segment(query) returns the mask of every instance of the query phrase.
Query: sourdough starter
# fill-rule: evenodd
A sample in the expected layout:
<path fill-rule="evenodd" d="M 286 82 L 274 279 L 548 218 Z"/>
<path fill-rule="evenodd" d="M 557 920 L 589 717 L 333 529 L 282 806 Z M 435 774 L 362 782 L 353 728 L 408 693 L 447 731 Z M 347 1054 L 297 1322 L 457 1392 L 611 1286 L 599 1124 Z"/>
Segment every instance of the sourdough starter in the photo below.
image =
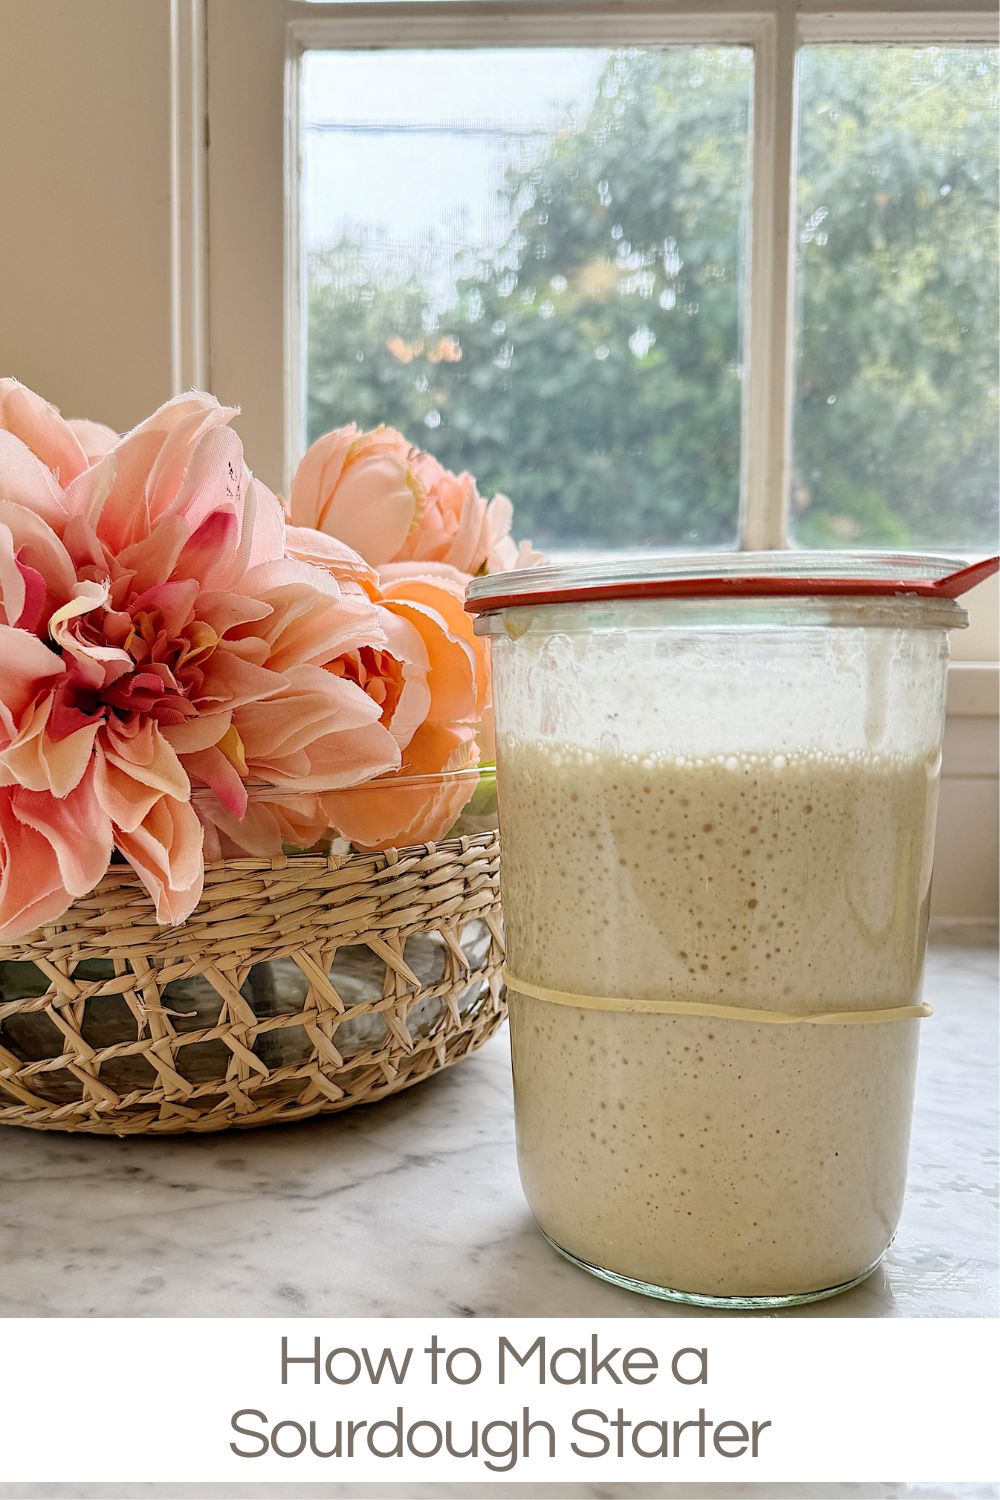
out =
<path fill-rule="evenodd" d="M 919 998 L 935 804 L 935 765 L 874 757 L 752 756 L 690 761 L 605 755 L 571 748 L 519 743 L 502 745 L 503 892 L 511 973 L 564 992 L 802 1012 L 906 1006 Z M 513 994 L 511 1023 L 520 1170 L 529 1203 L 550 1239 L 592 1265 L 660 1287 L 709 1296 L 787 1296 L 837 1286 L 869 1270 L 891 1241 L 902 1205 L 919 1022 L 913 1019 L 867 1024 L 769 1024 L 706 1016 L 615 1012 L 554 1003 Z"/>

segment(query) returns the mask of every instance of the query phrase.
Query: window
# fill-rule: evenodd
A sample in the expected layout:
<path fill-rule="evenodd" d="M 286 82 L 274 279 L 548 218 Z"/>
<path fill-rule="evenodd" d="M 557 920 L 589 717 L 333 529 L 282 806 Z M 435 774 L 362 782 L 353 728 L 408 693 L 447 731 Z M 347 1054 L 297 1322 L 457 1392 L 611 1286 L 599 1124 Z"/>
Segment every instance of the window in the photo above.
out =
<path fill-rule="evenodd" d="M 976 552 L 995 547 L 997 524 L 996 19 L 992 0 L 890 0 L 884 10 L 846 0 L 750 0 L 728 10 L 697 0 L 663 6 L 475 0 L 394 3 L 208 0 L 210 350 L 214 382 L 243 402 L 264 477 L 281 488 L 308 438 L 334 422 L 385 420 L 516 501 L 520 527 L 552 550 L 866 545 Z M 259 212 L 247 223 L 243 195 L 252 161 Z M 277 364 L 286 370 L 284 406 L 273 400 Z M 989 622 L 974 654 L 997 655 Z"/>
<path fill-rule="evenodd" d="M 393 0 L 177 0 L 183 14 L 206 10 L 207 186 L 194 165 L 196 133 L 177 137 L 182 334 L 196 349 L 203 308 L 208 364 L 183 366 L 244 410 L 241 423 L 260 477 L 282 491 L 308 437 L 332 422 L 385 420 L 516 500 L 518 529 L 562 555 L 596 548 L 882 546 L 976 554 L 997 548 L 996 0 L 790 0 L 669 0 Z M 934 910 L 988 915 L 993 907 L 999 594 L 995 581 L 968 597 L 972 628 L 954 634 Z M 198 92 L 198 72 L 181 51 L 178 86 Z M 207 250 L 198 238 L 205 190 Z"/>

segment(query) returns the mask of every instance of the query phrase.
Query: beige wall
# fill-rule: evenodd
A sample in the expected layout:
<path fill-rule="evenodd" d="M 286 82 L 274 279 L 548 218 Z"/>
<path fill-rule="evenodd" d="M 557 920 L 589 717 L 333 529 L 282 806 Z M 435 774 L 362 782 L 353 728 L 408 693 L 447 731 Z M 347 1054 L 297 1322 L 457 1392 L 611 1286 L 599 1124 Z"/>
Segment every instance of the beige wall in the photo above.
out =
<path fill-rule="evenodd" d="M 0 374 L 13 374 L 54 401 L 67 416 L 88 416 L 125 429 L 172 394 L 170 26 L 170 0 L 0 0 L 0 219 Z"/>

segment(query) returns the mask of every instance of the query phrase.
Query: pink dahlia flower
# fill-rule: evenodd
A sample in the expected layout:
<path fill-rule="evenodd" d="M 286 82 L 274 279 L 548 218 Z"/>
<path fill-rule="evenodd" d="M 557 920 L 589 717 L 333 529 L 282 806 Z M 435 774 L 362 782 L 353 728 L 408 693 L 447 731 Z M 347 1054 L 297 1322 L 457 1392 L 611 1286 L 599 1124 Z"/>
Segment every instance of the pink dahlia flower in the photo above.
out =
<path fill-rule="evenodd" d="M 118 442 L 120 434 L 108 425 L 85 419 L 69 419 L 68 424 L 84 450 L 88 463 L 95 463 L 105 456 Z"/>
<path fill-rule="evenodd" d="M 203 882 L 203 827 L 192 803 L 192 788 L 203 787 L 237 825 L 247 816 L 247 783 L 264 782 L 282 795 L 343 789 L 399 766 L 400 750 L 377 701 L 357 680 L 325 670 L 329 661 L 382 640 L 370 600 L 342 589 L 328 571 L 287 558 L 283 516 L 276 498 L 246 469 L 241 442 L 228 425 L 234 413 L 200 392 L 175 398 L 90 464 L 86 447 L 53 407 L 15 381 L 0 382 L 0 936 L 11 938 L 56 917 L 103 876 L 114 848 L 132 864 L 154 899 L 160 921 L 180 922 L 196 905 Z M 272 826 L 268 853 L 280 848 L 281 828 Z"/>

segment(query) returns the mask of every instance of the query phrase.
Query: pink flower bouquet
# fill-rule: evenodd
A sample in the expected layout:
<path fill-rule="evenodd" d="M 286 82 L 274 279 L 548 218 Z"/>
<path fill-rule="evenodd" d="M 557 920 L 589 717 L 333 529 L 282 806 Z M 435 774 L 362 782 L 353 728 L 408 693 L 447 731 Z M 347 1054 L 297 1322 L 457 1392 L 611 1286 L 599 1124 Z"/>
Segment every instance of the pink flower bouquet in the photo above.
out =
<path fill-rule="evenodd" d="M 200 899 L 205 861 L 313 847 L 330 828 L 363 849 L 438 839 L 451 829 L 476 780 L 441 774 L 476 768 L 491 706 L 487 660 L 462 604 L 471 574 L 533 564 L 537 555 L 510 540 L 511 506 L 503 495 L 485 503 L 469 474 L 453 475 L 391 430 L 338 429 L 313 444 L 294 477 L 288 509 L 250 473 L 231 421 L 236 412 L 201 392 L 175 398 L 122 438 L 97 422 L 66 422 L 55 408 L 14 380 L 0 381 L 0 938 L 12 939 L 56 918 L 100 881 L 113 858 L 128 860 L 153 898 L 161 923 L 183 922 Z"/>

